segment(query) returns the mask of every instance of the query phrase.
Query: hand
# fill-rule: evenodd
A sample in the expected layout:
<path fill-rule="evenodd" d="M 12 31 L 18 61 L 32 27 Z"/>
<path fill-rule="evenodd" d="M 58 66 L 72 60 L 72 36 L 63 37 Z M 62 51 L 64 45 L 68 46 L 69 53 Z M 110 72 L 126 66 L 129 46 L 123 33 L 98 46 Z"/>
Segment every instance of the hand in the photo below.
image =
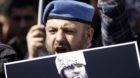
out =
<path fill-rule="evenodd" d="M 29 58 L 33 58 L 38 56 L 39 51 L 43 46 L 44 48 L 45 40 L 45 26 L 41 25 L 36 25 L 32 26 L 28 33 L 26 38 L 27 42 L 27 46 L 29 55 Z"/>

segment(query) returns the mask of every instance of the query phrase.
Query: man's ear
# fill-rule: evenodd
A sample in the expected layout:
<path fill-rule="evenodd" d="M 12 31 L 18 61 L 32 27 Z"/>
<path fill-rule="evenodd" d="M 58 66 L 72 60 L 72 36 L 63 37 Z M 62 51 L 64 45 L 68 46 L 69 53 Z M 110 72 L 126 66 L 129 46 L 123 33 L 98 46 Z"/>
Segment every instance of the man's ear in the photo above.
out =
<path fill-rule="evenodd" d="M 89 44 L 90 44 L 92 40 L 94 32 L 94 29 L 92 27 L 88 27 L 86 35 L 88 45 Z"/>

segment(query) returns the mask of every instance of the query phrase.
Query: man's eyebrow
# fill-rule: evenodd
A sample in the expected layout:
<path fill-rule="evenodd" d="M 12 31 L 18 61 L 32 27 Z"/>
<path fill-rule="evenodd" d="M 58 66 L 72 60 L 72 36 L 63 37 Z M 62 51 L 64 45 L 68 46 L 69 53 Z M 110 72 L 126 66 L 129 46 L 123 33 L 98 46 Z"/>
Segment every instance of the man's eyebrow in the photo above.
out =
<path fill-rule="evenodd" d="M 56 29 L 56 27 L 51 27 L 53 26 L 49 27 L 45 27 L 45 28 L 47 31 L 51 29 Z"/>
<path fill-rule="evenodd" d="M 73 27 L 62 27 L 62 29 L 74 29 L 75 31 L 75 28 Z"/>
<path fill-rule="evenodd" d="M 66 27 L 62 28 L 63 30 L 70 31 L 77 32 L 77 30 L 75 28 L 71 27 Z"/>
<path fill-rule="evenodd" d="M 83 64 L 73 64 L 76 65 L 85 65 Z"/>
<path fill-rule="evenodd" d="M 61 28 L 66 29 L 74 29 L 75 31 L 75 26 L 71 25 L 66 25 Z"/>
<path fill-rule="evenodd" d="M 46 28 L 57 28 L 55 26 L 49 25 L 50 26 L 46 26 Z"/>
<path fill-rule="evenodd" d="M 75 27 L 75 25 L 73 24 L 64 24 L 64 27 Z"/>

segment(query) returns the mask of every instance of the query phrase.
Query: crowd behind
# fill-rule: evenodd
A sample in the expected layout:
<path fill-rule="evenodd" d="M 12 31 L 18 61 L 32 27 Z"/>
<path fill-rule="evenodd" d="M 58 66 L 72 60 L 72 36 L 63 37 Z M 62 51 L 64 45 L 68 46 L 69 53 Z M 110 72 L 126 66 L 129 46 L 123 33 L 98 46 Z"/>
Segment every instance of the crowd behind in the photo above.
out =
<path fill-rule="evenodd" d="M 14 49 L 17 55 L 16 56 L 16 60 L 20 60 L 28 58 L 28 51 L 26 37 L 29 30 L 33 25 L 37 24 L 38 10 L 38 4 L 39 0 L 0 0 L 0 41 L 1 43 L 9 45 L 10 47 Z M 132 32 L 133 32 L 133 36 L 137 39 L 139 45 L 140 39 L 140 1 L 138 0 L 126 0 L 125 3 L 126 12 L 125 13 L 128 17 L 128 23 L 130 27 Z M 102 26 L 102 22 L 103 20 L 101 17 L 103 16 L 99 13 L 102 11 L 100 11 L 102 7 L 101 8 L 99 4 L 98 6 L 98 0 L 78 0 L 89 4 L 95 7 L 95 14 L 93 18 L 92 26 L 94 29 L 94 33 L 92 43 L 92 47 L 95 47 L 104 46 L 104 43 L 102 43 L 102 35 L 104 34 L 101 34 L 102 30 L 101 31 Z M 44 0 L 44 5 L 47 5 L 51 0 Z M 1 57 L 0 59 L 1 61 Z"/>

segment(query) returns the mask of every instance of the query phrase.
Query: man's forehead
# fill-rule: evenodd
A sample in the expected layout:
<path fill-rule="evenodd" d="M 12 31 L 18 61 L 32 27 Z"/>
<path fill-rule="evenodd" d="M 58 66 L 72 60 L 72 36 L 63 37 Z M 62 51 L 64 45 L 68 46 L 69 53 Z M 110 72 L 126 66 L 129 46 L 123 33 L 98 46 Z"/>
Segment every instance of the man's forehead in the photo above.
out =
<path fill-rule="evenodd" d="M 71 28 L 75 27 L 78 28 L 76 27 L 83 26 L 85 24 L 75 21 L 66 20 L 60 19 L 49 19 L 46 24 L 46 26 L 51 27 L 58 27 L 56 26 L 61 27 L 59 26 L 68 27 L 73 27 Z"/>

